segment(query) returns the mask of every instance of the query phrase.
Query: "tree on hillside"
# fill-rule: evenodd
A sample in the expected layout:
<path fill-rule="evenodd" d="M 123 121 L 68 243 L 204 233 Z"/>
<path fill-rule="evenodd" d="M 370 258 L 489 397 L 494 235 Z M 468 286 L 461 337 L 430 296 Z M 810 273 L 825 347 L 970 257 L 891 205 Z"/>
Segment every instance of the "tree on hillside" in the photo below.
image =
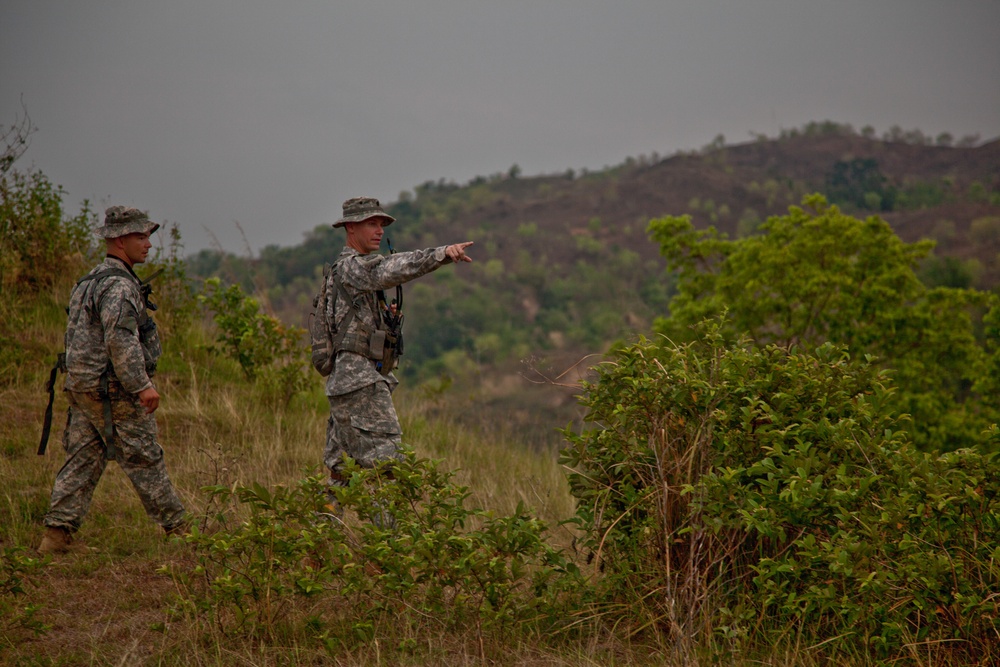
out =
<path fill-rule="evenodd" d="M 871 158 L 857 158 L 849 161 L 837 161 L 826 179 L 826 192 L 833 203 L 850 204 L 864 210 L 889 211 L 894 209 L 897 189 L 889 185 L 887 177 L 880 171 L 877 161 Z"/>
<path fill-rule="evenodd" d="M 843 345 L 856 359 L 872 354 L 884 368 L 890 368 L 900 390 L 895 397 L 898 414 L 912 415 L 915 442 L 923 448 L 947 450 L 984 444 L 983 432 L 1000 417 L 996 397 L 996 382 L 983 377 L 983 369 L 996 362 L 998 333 L 984 326 L 983 317 L 992 307 L 995 319 L 1000 303 L 997 296 L 970 289 L 924 287 L 915 274 L 919 262 L 933 250 L 933 241 L 906 244 L 877 216 L 862 220 L 847 216 L 819 195 L 806 198 L 803 208 L 791 207 L 788 215 L 772 217 L 760 227 L 761 234 L 731 241 L 712 228 L 696 232 L 688 216 L 661 218 L 650 222 L 649 232 L 678 278 L 678 292 L 670 304 L 670 317 L 657 320 L 656 330 L 678 340 L 688 337 L 692 324 L 727 311 L 726 326 L 731 336 L 746 334 L 758 345 L 774 344 L 812 349 L 828 341 Z"/>

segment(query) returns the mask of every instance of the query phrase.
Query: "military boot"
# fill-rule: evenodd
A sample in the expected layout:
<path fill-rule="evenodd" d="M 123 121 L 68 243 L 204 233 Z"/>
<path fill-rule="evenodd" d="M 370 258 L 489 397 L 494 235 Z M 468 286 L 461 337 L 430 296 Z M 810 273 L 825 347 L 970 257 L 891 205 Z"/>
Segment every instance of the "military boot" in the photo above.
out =
<path fill-rule="evenodd" d="M 181 522 L 169 528 L 163 528 L 167 537 L 183 537 L 189 535 L 191 531 L 190 526 L 187 520 L 182 520 Z"/>
<path fill-rule="evenodd" d="M 88 553 L 94 551 L 81 543 L 75 541 L 69 530 L 63 527 L 47 527 L 46 532 L 37 551 L 41 554 Z"/>
<path fill-rule="evenodd" d="M 345 488 L 348 484 L 348 480 L 339 473 L 331 470 L 324 496 L 324 500 L 322 511 L 316 513 L 316 518 L 329 520 L 335 524 L 343 524 L 344 512 L 338 500 L 334 489 L 339 488 Z"/>

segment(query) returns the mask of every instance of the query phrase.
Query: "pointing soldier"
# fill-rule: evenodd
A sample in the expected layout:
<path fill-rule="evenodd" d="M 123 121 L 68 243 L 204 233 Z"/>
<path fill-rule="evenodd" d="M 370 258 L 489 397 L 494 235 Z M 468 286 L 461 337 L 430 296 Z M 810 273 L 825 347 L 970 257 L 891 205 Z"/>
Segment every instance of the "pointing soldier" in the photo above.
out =
<path fill-rule="evenodd" d="M 170 534 L 186 532 L 185 511 L 167 474 L 162 449 L 158 443 L 154 413 L 161 398 L 151 379 L 161 352 L 158 334 L 149 313 L 141 282 L 132 267 L 145 261 L 151 245 L 149 238 L 160 226 L 135 207 L 112 206 L 106 210 L 104 225 L 95 232 L 106 241 L 107 257 L 76 284 L 71 294 L 65 338 L 67 379 L 64 387 L 70 404 L 63 439 L 67 459 L 58 473 L 51 493 L 50 508 L 44 519 L 46 531 L 38 551 L 44 554 L 82 550 L 72 539 L 88 511 L 97 484 L 109 460 L 116 460 L 129 478 L 150 518 Z"/>
<path fill-rule="evenodd" d="M 330 406 L 324 464 L 330 471 L 332 486 L 344 486 L 346 481 L 341 472 L 345 453 L 362 467 L 371 468 L 382 462 L 400 458 L 401 428 L 390 395 L 399 382 L 391 371 L 396 361 L 391 351 L 393 322 L 398 316 L 394 305 L 386 303 L 383 291 L 398 286 L 453 262 L 472 262 L 464 252 L 473 242 L 467 242 L 427 249 L 383 255 L 377 253 L 385 228 L 394 221 L 374 198 L 358 197 L 343 202 L 343 215 L 332 227 L 346 229 L 346 244 L 327 279 L 327 327 L 338 334 L 338 343 L 335 347 L 336 362 L 325 386 Z"/>

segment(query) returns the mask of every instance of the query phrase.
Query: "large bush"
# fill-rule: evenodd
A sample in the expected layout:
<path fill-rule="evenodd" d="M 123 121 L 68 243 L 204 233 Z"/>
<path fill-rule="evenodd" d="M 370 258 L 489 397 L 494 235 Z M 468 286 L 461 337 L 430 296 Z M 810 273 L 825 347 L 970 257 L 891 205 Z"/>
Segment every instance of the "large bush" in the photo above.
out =
<path fill-rule="evenodd" d="M 916 645 L 969 658 L 996 658 L 1000 585 L 1000 467 L 994 458 L 963 449 L 940 457 L 912 449 L 893 412 L 895 389 L 886 374 L 867 360 L 855 360 L 842 348 L 827 343 L 809 352 L 769 345 L 758 349 L 745 340 L 727 345 L 718 324 L 700 329 L 694 342 L 641 341 L 599 368 L 599 381 L 588 386 L 583 400 L 593 427 L 569 436 L 562 460 L 574 469 L 569 481 L 579 504 L 574 522 L 585 532 L 595 567 L 604 571 L 605 602 L 640 627 L 667 632 L 680 644 L 741 650 L 804 638 L 832 653 L 899 657 Z"/>
<path fill-rule="evenodd" d="M 696 232 L 686 216 L 658 218 L 650 223 L 650 233 L 678 276 L 678 293 L 670 304 L 670 317 L 657 320 L 657 330 L 676 340 L 688 339 L 691 327 L 704 318 L 727 313 L 725 330 L 730 339 L 746 334 L 756 344 L 798 345 L 811 348 L 828 341 L 844 346 L 855 358 L 873 354 L 882 368 L 891 369 L 897 388 L 892 399 L 896 416 L 911 415 L 914 420 L 908 426 L 919 449 L 948 450 L 971 446 L 986 447 L 981 434 L 1000 419 L 996 382 L 983 384 L 982 369 L 997 362 L 997 331 L 984 326 L 984 314 L 1000 312 L 998 296 L 972 289 L 926 288 L 914 272 L 933 247 L 932 241 L 906 244 L 877 216 L 862 221 L 844 214 L 817 195 L 784 216 L 772 217 L 761 226 L 759 235 L 731 241 L 711 228 Z"/>

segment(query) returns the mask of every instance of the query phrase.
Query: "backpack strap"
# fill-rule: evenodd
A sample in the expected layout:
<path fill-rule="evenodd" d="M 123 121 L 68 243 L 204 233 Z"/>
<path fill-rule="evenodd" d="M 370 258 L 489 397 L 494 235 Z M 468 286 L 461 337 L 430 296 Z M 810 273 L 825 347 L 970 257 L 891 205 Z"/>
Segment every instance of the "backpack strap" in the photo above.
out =
<path fill-rule="evenodd" d="M 350 325 L 356 317 L 360 320 L 356 306 L 348 294 L 335 268 L 333 276 L 339 295 L 344 299 L 348 306 L 349 312 L 342 326 L 338 326 L 338 331 L 336 337 L 334 338 L 332 348 L 335 354 L 342 349 L 347 349 L 341 347 Z"/>
<path fill-rule="evenodd" d="M 114 441 L 114 428 L 111 399 L 109 391 L 110 374 L 114 368 L 109 360 L 107 367 L 100 377 L 100 383 L 98 392 L 102 402 L 104 427 L 102 434 L 104 442 L 106 459 L 110 461 L 117 460 L 117 451 Z M 138 279 L 135 275 L 123 269 L 112 267 L 112 268 L 85 276 L 78 281 L 77 285 L 90 280 L 100 279 L 114 275 L 128 279 Z M 147 284 L 140 280 L 139 285 L 146 309 L 156 310 L 155 305 L 149 303 Z"/>
<path fill-rule="evenodd" d="M 354 352 L 375 362 L 377 370 L 386 376 L 395 364 L 394 359 L 402 354 L 402 338 L 401 334 L 402 314 L 392 316 L 383 290 L 375 290 L 375 311 L 376 325 L 378 329 L 375 333 L 382 332 L 381 340 L 377 341 L 375 335 L 361 327 L 361 333 L 347 334 L 350 324 L 356 319 L 361 320 L 356 305 L 347 292 L 334 266 L 333 276 L 338 295 L 347 303 L 349 311 L 343 323 L 337 327 L 337 334 L 332 343 L 332 349 L 334 354 L 342 350 Z M 392 348 L 389 364 L 385 363 L 387 352 L 385 346 L 387 342 Z M 398 289 L 396 304 L 401 303 L 402 295 Z"/>

